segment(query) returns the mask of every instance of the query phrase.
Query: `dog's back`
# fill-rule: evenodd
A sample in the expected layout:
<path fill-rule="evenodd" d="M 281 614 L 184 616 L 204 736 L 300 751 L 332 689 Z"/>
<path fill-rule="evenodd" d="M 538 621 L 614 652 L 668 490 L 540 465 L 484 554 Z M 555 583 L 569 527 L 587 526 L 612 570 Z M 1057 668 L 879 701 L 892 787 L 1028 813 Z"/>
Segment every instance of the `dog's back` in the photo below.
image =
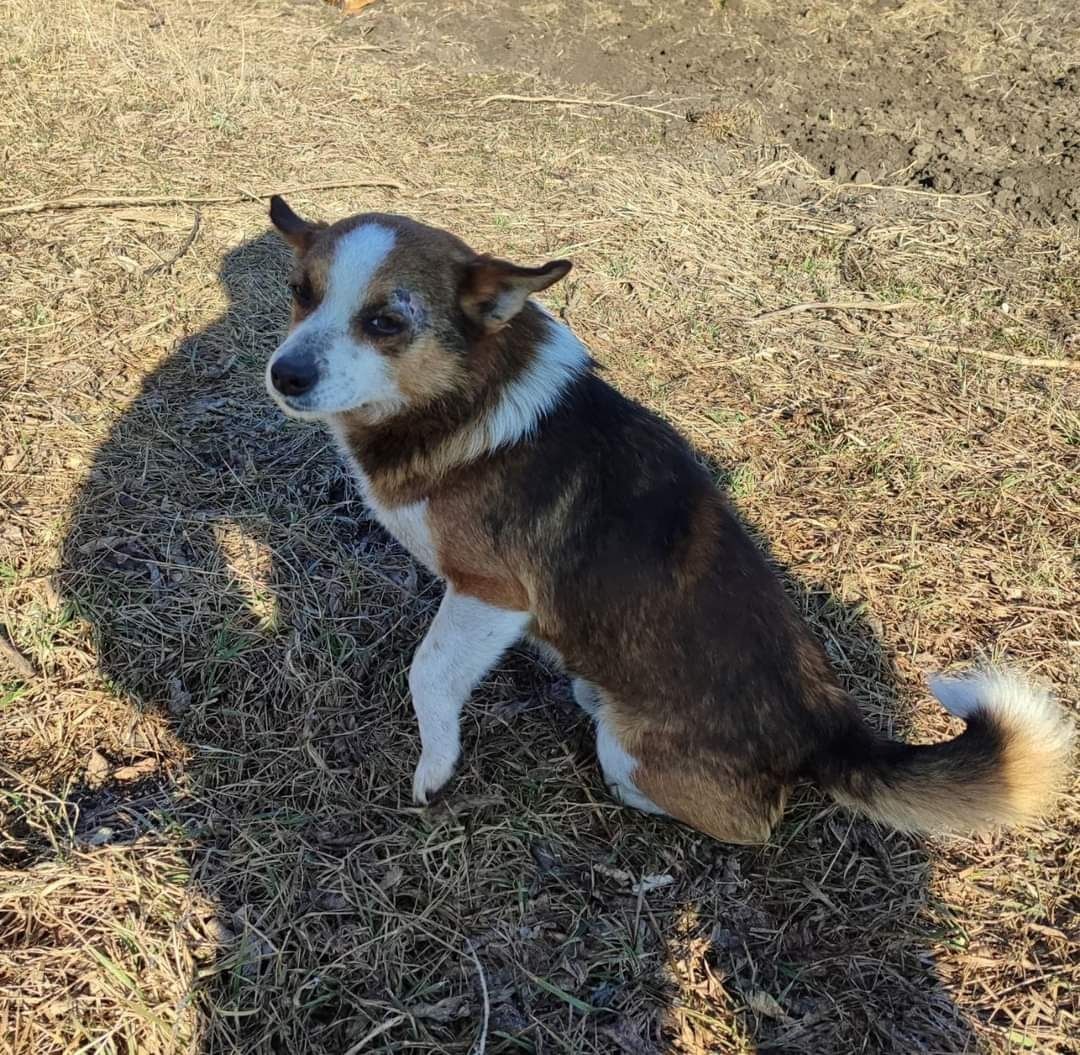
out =
<path fill-rule="evenodd" d="M 528 608 L 535 620 L 531 633 L 561 656 L 568 669 L 600 691 L 599 718 L 635 763 L 632 780 L 637 789 L 665 812 L 728 842 L 760 842 L 780 814 L 787 788 L 803 778 L 839 737 L 852 749 L 870 740 L 856 708 L 837 685 L 820 647 L 796 614 L 776 575 L 685 442 L 669 426 L 589 373 L 578 380 L 532 438 L 474 464 L 432 494 L 431 512 L 440 529 L 443 572 L 458 589 L 476 591 L 491 603 Z"/>

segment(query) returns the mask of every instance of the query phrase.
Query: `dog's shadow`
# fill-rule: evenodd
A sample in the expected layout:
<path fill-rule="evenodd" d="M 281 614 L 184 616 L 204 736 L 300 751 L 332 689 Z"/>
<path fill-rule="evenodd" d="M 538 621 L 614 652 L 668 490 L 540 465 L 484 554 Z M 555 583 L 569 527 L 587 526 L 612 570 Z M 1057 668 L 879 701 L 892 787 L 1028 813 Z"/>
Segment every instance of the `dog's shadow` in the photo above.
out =
<path fill-rule="evenodd" d="M 318 430 L 285 421 L 263 394 L 262 367 L 286 326 L 286 252 L 269 233 L 229 251 L 220 269 L 229 309 L 155 370 L 98 451 L 63 547 L 62 590 L 95 631 L 99 668 L 115 692 L 164 714 L 192 755 L 180 779 L 158 787 L 159 811 L 124 809 L 149 788 L 110 786 L 82 797 L 82 834 L 106 825 L 117 839 L 137 840 L 153 825 L 178 826 L 195 845 L 192 882 L 218 906 L 219 962 L 197 993 L 202 1050 L 333 1051 L 369 1040 L 370 1050 L 467 1050 L 487 1021 L 487 1051 L 763 1051 L 972 1051 L 974 1036 L 937 979 L 926 945 L 933 925 L 928 855 L 918 842 L 878 828 L 804 794 L 765 848 L 735 849 L 610 804 L 595 768 L 588 723 L 569 703 L 565 678 L 521 652 L 506 658 L 467 713 L 465 770 L 440 806 L 419 812 L 408 801 L 409 771 L 418 754 L 403 673 L 441 592 L 369 518 Z M 842 677 L 876 713 L 895 715 L 892 668 L 859 611 L 789 577 L 796 600 L 819 627 Z"/>

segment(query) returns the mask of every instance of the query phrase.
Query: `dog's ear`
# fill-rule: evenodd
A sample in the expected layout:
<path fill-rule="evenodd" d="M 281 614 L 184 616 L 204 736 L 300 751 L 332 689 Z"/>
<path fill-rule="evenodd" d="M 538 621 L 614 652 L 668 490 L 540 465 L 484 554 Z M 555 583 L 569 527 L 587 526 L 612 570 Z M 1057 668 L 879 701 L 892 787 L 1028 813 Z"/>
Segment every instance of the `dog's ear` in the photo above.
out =
<path fill-rule="evenodd" d="M 466 315 L 489 332 L 495 332 L 504 326 L 521 310 L 530 294 L 547 288 L 565 276 L 571 270 L 572 264 L 569 260 L 555 260 L 536 268 L 521 267 L 509 262 L 484 255 L 476 258 L 469 264 L 460 290 L 460 304 Z"/>
<path fill-rule="evenodd" d="M 294 212 L 282 196 L 275 195 L 270 198 L 269 216 L 272 224 L 277 230 L 293 247 L 300 254 L 308 249 L 315 233 L 322 225 L 307 221 Z"/>

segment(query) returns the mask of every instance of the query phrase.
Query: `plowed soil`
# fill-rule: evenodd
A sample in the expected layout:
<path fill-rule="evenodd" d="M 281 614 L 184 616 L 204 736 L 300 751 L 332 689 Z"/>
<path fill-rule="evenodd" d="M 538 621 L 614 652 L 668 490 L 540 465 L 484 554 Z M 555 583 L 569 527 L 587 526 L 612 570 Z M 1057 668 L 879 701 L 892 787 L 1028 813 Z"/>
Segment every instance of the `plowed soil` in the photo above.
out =
<path fill-rule="evenodd" d="M 580 4 L 497 2 L 447 4 L 403 0 L 373 6 L 364 15 L 375 40 L 403 46 L 424 37 L 432 54 L 454 53 L 466 64 L 516 70 L 526 86 L 556 82 L 595 88 L 618 97 L 642 95 L 675 102 L 691 114 L 750 109 L 776 136 L 840 182 L 898 184 L 925 191 L 982 195 L 1023 221 L 1075 223 L 1080 219 L 1080 4 L 1026 0 L 1007 5 L 991 0 L 880 0 L 816 3 L 684 0 L 660 4 L 592 0 Z"/>

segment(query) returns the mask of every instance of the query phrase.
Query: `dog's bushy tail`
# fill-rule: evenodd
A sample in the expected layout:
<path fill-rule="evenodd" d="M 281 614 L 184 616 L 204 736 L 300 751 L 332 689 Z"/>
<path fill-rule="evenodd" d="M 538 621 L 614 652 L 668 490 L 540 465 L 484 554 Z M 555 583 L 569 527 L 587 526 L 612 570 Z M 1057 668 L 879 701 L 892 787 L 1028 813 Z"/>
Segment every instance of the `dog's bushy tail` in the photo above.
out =
<path fill-rule="evenodd" d="M 931 681 L 931 691 L 948 712 L 964 719 L 968 727 L 955 739 L 924 747 L 875 738 L 852 749 L 832 752 L 819 780 L 834 799 L 895 828 L 909 832 L 968 831 L 1022 823 L 1044 813 L 1065 779 L 1072 752 L 1072 728 L 1066 716 L 1047 692 L 1016 674 L 1000 670 L 984 670 L 960 679 L 938 678 Z"/>

